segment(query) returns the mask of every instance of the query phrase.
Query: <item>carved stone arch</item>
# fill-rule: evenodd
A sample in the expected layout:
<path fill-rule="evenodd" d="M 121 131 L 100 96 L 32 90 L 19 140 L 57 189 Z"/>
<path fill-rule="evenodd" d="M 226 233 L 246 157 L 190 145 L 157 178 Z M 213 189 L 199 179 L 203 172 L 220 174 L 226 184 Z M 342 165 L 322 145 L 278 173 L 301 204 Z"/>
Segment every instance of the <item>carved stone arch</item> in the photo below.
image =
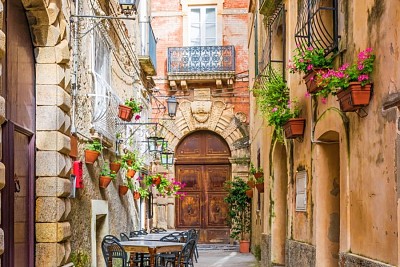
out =
<path fill-rule="evenodd" d="M 36 239 L 35 260 L 37 266 L 61 266 L 68 263 L 71 251 L 69 239 L 71 234 L 71 226 L 68 219 L 71 208 L 69 197 L 70 191 L 70 182 L 68 178 L 71 170 L 70 149 L 70 128 L 71 124 L 70 113 L 71 104 L 70 65 L 69 26 L 67 20 L 70 11 L 68 6 L 63 6 L 64 1 L 56 0 L 20 0 L 24 6 L 30 27 L 32 42 L 34 47 L 36 66 L 36 175 L 36 204 L 35 219 Z"/>

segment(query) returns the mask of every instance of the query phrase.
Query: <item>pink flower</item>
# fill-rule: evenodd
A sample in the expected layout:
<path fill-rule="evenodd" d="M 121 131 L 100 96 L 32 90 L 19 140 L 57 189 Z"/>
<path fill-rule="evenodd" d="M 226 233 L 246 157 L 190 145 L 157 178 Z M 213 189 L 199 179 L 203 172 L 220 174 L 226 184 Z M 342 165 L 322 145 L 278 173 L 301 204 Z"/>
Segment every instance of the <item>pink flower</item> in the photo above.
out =
<path fill-rule="evenodd" d="M 307 67 L 308 72 L 309 71 L 313 69 L 313 65 L 311 64 L 310 63 Z"/>
<path fill-rule="evenodd" d="M 342 65 L 339 69 L 340 71 L 344 71 L 348 68 L 350 64 L 348 63 L 346 63 Z"/>
<path fill-rule="evenodd" d="M 306 92 L 305 95 L 306 98 L 309 98 L 311 96 L 309 92 Z"/>
<path fill-rule="evenodd" d="M 308 47 L 307 50 L 309 51 L 313 51 L 314 50 L 313 47 Z"/>
<path fill-rule="evenodd" d="M 327 103 L 327 99 L 323 97 L 321 99 L 321 103 L 326 104 Z"/>
<path fill-rule="evenodd" d="M 364 65 L 362 64 L 358 64 L 357 68 L 359 69 L 357 70 L 363 70 L 364 69 Z"/>
<path fill-rule="evenodd" d="M 363 74 L 358 76 L 358 81 L 361 82 L 369 79 L 369 76 L 367 74 Z"/>
<path fill-rule="evenodd" d="M 136 115 L 135 118 L 136 121 L 140 119 L 142 117 L 140 115 Z"/>
<path fill-rule="evenodd" d="M 275 107 L 270 111 L 275 112 L 279 109 L 276 107 Z"/>

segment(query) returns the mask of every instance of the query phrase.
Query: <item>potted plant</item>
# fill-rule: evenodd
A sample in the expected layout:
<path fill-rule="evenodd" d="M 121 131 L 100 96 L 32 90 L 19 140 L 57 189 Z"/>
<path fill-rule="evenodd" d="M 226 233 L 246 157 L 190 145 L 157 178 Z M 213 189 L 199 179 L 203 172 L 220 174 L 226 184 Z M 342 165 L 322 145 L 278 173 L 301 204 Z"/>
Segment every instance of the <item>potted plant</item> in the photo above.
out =
<path fill-rule="evenodd" d="M 120 118 L 125 121 L 131 121 L 132 118 L 135 113 L 137 113 L 141 112 L 142 108 L 142 107 L 134 98 L 130 98 L 130 99 L 125 100 L 124 105 L 120 104 L 119 107 L 119 118 Z M 135 121 L 136 120 L 140 119 L 140 115 L 136 115 L 135 117 Z"/>
<path fill-rule="evenodd" d="M 251 188 L 254 188 L 255 186 L 255 180 L 253 175 L 250 175 L 247 182 L 246 181 L 247 185 Z"/>
<path fill-rule="evenodd" d="M 262 176 L 261 176 L 256 179 L 255 186 L 260 193 L 263 193 L 264 191 L 264 177 L 262 172 Z"/>
<path fill-rule="evenodd" d="M 305 119 L 299 118 L 300 110 L 298 106 L 298 102 L 295 100 L 290 100 L 289 94 L 289 90 L 281 74 L 271 68 L 271 70 L 264 83 L 258 85 L 254 90 L 258 91 L 256 101 L 260 110 L 266 117 L 269 125 L 275 127 L 276 135 L 278 140 L 283 140 L 283 129 L 287 126 L 286 124 L 292 121 L 300 121 L 303 127 L 301 132 L 294 135 L 287 135 L 285 130 L 285 138 L 295 138 L 303 134 L 305 122 Z"/>
<path fill-rule="evenodd" d="M 131 151 L 125 151 L 125 152 L 122 156 L 121 158 L 122 162 L 128 166 L 132 166 L 132 165 L 136 160 L 137 156 L 137 152 Z"/>
<path fill-rule="evenodd" d="M 122 160 L 114 160 L 116 161 L 110 162 L 110 169 L 111 173 L 115 173 L 114 174 L 118 173 L 119 169 L 120 170 L 122 162 L 120 161 Z"/>
<path fill-rule="evenodd" d="M 97 159 L 101 152 L 103 148 L 103 147 L 100 141 L 96 139 L 86 144 L 85 151 L 85 162 L 88 164 L 93 164 Z"/>
<path fill-rule="evenodd" d="M 179 192 L 179 190 L 183 189 L 185 186 L 185 184 L 175 180 L 176 179 L 169 179 L 165 177 L 166 176 L 159 173 L 157 173 L 152 175 L 147 175 L 143 180 L 143 184 L 148 187 L 154 187 L 157 189 L 159 197 L 160 196 L 166 197 L 169 196 L 178 196 L 182 197 L 186 195 L 186 193 L 184 192 Z"/>
<path fill-rule="evenodd" d="M 307 90 L 310 93 L 314 94 L 323 88 L 317 86 L 315 80 L 315 75 L 318 73 L 323 73 L 332 66 L 332 57 L 327 58 L 324 49 L 320 48 L 315 48 L 311 46 L 307 47 L 303 45 L 299 45 L 294 51 L 294 55 L 292 60 L 289 60 L 288 68 L 291 73 L 295 73 L 298 72 L 306 74 L 303 78 L 306 84 Z"/>
<path fill-rule="evenodd" d="M 370 100 L 372 83 L 370 76 L 373 70 L 373 66 L 375 58 L 371 48 L 367 48 L 366 50 L 360 52 L 358 56 L 357 62 L 351 65 L 347 63 L 343 64 L 338 70 L 330 70 L 326 73 L 322 75 L 318 75 L 316 79 L 319 86 L 321 86 L 325 88 L 333 94 L 336 94 L 339 102 L 341 110 L 347 112 L 352 111 L 356 111 L 362 107 L 367 106 Z"/>
<path fill-rule="evenodd" d="M 246 190 L 250 189 L 242 178 L 238 177 L 234 177 L 233 181 L 226 181 L 223 188 L 227 191 L 227 195 L 224 199 L 228 206 L 228 223 L 231 228 L 231 232 L 230 237 L 236 240 L 240 240 L 240 247 L 239 251 L 242 253 L 249 253 L 249 240 L 248 240 L 251 227 L 251 222 L 250 213 L 251 215 L 250 205 L 251 201 L 249 197 L 246 196 Z"/>
<path fill-rule="evenodd" d="M 115 173 L 112 173 L 107 165 L 108 164 L 104 164 L 102 169 L 100 173 L 99 186 L 101 188 L 107 188 L 111 181 L 115 179 L 116 175 Z"/>
<path fill-rule="evenodd" d="M 119 194 L 122 196 L 126 194 L 129 189 L 132 190 L 134 189 L 134 186 L 131 179 L 125 179 L 123 184 L 121 185 L 119 185 Z"/>
<path fill-rule="evenodd" d="M 248 189 L 248 191 L 247 189 L 245 193 L 247 197 L 252 198 L 253 198 L 253 189 Z"/>

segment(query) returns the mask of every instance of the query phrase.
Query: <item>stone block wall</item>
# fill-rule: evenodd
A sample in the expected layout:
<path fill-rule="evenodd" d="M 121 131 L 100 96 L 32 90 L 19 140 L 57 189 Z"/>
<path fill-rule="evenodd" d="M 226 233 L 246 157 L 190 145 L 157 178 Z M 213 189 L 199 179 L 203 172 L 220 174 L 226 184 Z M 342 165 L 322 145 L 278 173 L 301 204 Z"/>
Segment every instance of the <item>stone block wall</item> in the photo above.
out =
<path fill-rule="evenodd" d="M 315 264 L 316 258 L 316 251 L 314 246 L 304 243 L 293 240 L 287 240 L 286 245 L 286 266 L 289 267 L 296 267 L 300 266 L 307 267 L 314 267 L 317 265 Z"/>
<path fill-rule="evenodd" d="M 339 256 L 340 261 L 339 262 L 339 266 L 342 267 L 393 267 L 393 265 L 391 265 L 376 261 L 357 255 L 349 253 L 340 253 Z"/>

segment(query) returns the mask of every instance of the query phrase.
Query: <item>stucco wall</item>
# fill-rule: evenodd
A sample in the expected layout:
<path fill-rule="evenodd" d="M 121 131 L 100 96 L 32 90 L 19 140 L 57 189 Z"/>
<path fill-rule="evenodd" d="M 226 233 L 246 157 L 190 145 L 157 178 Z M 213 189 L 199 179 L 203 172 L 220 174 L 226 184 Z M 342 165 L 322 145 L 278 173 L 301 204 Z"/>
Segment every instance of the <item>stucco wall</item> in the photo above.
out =
<path fill-rule="evenodd" d="M 397 62 L 399 58 L 399 39 L 393 37 L 398 35 L 399 21 L 394 19 L 399 11 L 396 1 L 377 1 L 369 0 L 362 3 L 351 1 L 339 1 L 339 52 L 335 59 L 335 67 L 345 62 L 355 62 L 358 53 L 368 47 L 372 47 L 377 57 L 374 66 L 372 77 L 374 84 L 374 92 L 369 106 L 364 109 L 368 115 L 363 118 L 354 113 L 342 113 L 334 96 L 329 96 L 325 105 L 319 98 L 305 98 L 306 89 L 301 74 L 288 74 L 287 81 L 293 99 L 297 98 L 302 109 L 301 116 L 307 119 L 303 142 L 293 141 L 286 143 L 289 153 L 293 148 L 293 158 L 287 157 L 289 181 L 295 181 L 295 171 L 299 169 L 308 170 L 308 199 L 306 212 L 295 212 L 295 184 L 289 184 L 287 199 L 290 203 L 288 207 L 289 225 L 287 236 L 308 246 L 312 246 L 317 252 L 325 246 L 318 241 L 318 227 L 329 227 L 329 218 L 325 218 L 322 222 L 316 214 L 318 206 L 323 199 L 317 197 L 318 183 L 327 182 L 330 173 L 329 169 L 321 170 L 321 166 L 327 158 L 317 152 L 320 146 L 319 141 L 336 142 L 339 148 L 340 200 L 340 246 L 339 251 L 343 253 L 350 251 L 354 254 L 364 256 L 363 262 L 382 262 L 394 265 L 399 265 L 398 247 L 399 243 L 398 233 L 399 223 L 397 215 L 396 170 L 395 163 L 397 159 L 395 153 L 398 113 L 396 109 L 382 112 L 382 103 L 387 95 L 398 91 L 397 86 L 400 74 Z M 253 160 L 258 146 L 262 147 L 269 146 L 272 141 L 270 136 L 257 138 L 257 129 L 263 126 L 257 107 L 252 104 L 250 125 L 252 145 L 251 150 Z M 297 1 L 284 1 L 287 12 L 287 58 L 291 58 L 295 47 L 294 38 L 297 16 Z M 268 214 L 264 212 L 264 233 L 270 233 L 270 226 L 266 223 Z M 249 43 L 249 55 L 254 55 L 253 33 Z M 265 207 L 270 206 L 275 199 L 265 198 Z M 251 78 L 255 73 L 253 64 L 249 64 Z M 260 28 L 259 38 L 265 34 L 265 28 Z M 338 134 L 337 139 L 332 137 L 333 131 Z M 268 166 L 269 162 L 263 162 L 263 166 Z M 257 232 L 253 236 L 257 241 Z M 310 257 L 316 257 L 314 252 Z M 320 266 L 317 259 L 316 266 Z"/>

